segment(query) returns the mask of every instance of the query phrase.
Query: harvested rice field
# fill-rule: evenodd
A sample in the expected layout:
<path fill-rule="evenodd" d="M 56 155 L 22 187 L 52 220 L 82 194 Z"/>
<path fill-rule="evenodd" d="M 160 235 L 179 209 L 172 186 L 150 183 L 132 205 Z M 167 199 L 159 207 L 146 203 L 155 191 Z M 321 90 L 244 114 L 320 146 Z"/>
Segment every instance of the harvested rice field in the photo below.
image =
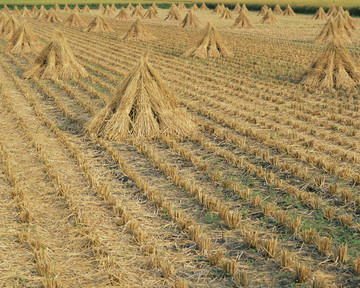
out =
<path fill-rule="evenodd" d="M 316 15 L 295 14 L 290 7 L 265 7 L 260 11 L 249 11 L 242 4 L 230 10 L 219 4 L 215 10 L 208 10 L 205 4 L 189 9 L 182 5 L 160 10 L 155 4 L 144 8 L 135 5 L 102 5 L 94 11 L 83 5 L 70 8 L 56 5 L 50 11 L 42 7 L 2 8 L 0 19 L 0 287 L 317 287 L 360 287 L 360 33 L 360 19 L 351 16 L 340 7 L 332 7 L 330 11 L 320 9 Z"/>

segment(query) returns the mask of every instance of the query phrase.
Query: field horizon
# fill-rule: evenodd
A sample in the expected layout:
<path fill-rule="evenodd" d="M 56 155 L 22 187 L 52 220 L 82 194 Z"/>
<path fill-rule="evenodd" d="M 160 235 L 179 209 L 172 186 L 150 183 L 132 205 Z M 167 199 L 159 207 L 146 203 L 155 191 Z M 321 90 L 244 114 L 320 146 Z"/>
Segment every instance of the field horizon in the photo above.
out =
<path fill-rule="evenodd" d="M 77 4 L 98 4 L 96 3 L 111 4 L 113 3 L 118 4 L 139 3 L 146 4 L 156 2 L 154 3 L 161 4 L 183 3 L 185 4 L 200 3 L 204 2 L 207 4 L 212 4 L 223 3 L 226 5 L 233 5 L 237 3 L 256 6 L 259 5 L 274 5 L 278 4 L 283 7 L 288 4 L 295 7 L 320 7 L 320 6 L 328 8 L 332 5 L 341 6 L 345 8 L 356 8 L 360 9 L 360 5 L 358 1 L 354 0 L 346 1 L 346 3 L 342 0 L 334 0 L 330 1 L 324 0 L 303 0 L 299 1 L 295 0 L 266 0 L 262 1 L 258 0 L 236 1 L 237 0 L 218 1 L 214 0 L 202 1 L 178 1 L 160 0 L 156 1 L 148 0 L 138 0 L 132 1 L 124 0 L 120 0 L 115 1 L 109 0 L 89 1 L 85 0 L 57 0 L 59 1 L 51 0 L 4 0 L 0 1 L 0 5 L 39 5 L 70 4 L 68 5 Z"/>

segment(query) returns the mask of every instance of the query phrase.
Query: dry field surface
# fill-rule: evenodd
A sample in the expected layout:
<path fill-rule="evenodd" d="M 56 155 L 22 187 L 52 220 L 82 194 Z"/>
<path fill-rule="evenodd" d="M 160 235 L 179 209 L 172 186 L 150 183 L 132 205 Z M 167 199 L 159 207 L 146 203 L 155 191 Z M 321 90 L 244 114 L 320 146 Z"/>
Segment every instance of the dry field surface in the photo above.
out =
<path fill-rule="evenodd" d="M 0 237 L 0 287 L 241 287 L 360 287 L 360 257 L 360 91 L 328 91 L 306 88 L 299 84 L 300 77 L 325 46 L 313 43 L 326 21 L 315 21 L 308 15 L 278 16 L 279 25 L 262 25 L 256 12 L 248 13 L 254 29 L 231 29 L 234 20 L 221 19 L 209 11 L 195 11 L 203 28 L 179 28 L 179 21 L 163 21 L 169 10 L 160 10 L 157 19 L 141 19 L 155 39 L 146 41 L 124 41 L 120 40 L 136 19 L 120 20 L 104 16 L 115 32 L 94 33 L 82 31 L 83 27 L 64 27 L 70 12 L 56 12 L 64 23 L 47 23 L 30 17 L 21 18 L 45 44 L 51 40 L 56 29 L 62 32 L 77 60 L 90 75 L 71 80 L 24 79 L 23 74 L 37 57 L 31 54 L 21 55 L 4 52 L 0 53 Z M 197 125 L 199 133 L 183 141 L 164 136 L 154 141 L 127 141 L 117 142 L 91 137 L 84 133 L 87 122 L 102 109 L 115 93 L 119 85 L 146 51 L 151 64 Z M 213 59 L 185 58 L 181 56 L 202 34 L 207 21 L 211 22 L 225 39 L 233 53 L 232 57 Z M 348 48 L 356 63 L 360 64 L 360 36 L 358 31 Z M 78 14 L 88 25 L 99 11 Z M 8 42 L 2 38 L 2 47 Z M 183 18 L 187 11 L 180 11 Z"/>

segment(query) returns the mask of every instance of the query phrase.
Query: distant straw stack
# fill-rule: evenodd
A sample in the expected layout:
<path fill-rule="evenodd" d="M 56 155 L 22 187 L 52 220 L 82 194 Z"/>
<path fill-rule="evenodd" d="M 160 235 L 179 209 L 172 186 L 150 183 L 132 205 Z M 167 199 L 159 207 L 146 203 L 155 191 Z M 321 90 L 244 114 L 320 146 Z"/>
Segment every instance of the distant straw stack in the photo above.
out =
<path fill-rule="evenodd" d="M 65 23 L 65 26 L 73 27 L 80 26 L 85 26 L 85 22 L 82 20 L 77 12 L 73 12 L 68 18 Z"/>
<path fill-rule="evenodd" d="M 55 11 L 51 8 L 51 9 L 47 15 L 47 16 L 44 20 L 47 22 L 56 23 L 60 23 L 64 21 L 57 15 Z"/>
<path fill-rule="evenodd" d="M 336 38 L 336 39 L 340 39 L 341 41 L 346 43 L 350 42 L 350 40 L 348 36 L 343 30 L 339 28 L 338 24 L 334 18 L 330 17 L 329 19 L 324 26 L 320 33 L 315 40 L 316 43 L 323 43 L 331 41 Z"/>
<path fill-rule="evenodd" d="M 296 15 L 292 8 L 291 9 L 290 5 L 287 5 L 287 8 L 284 10 L 283 15 L 290 16 L 294 16 Z"/>
<path fill-rule="evenodd" d="M 359 85 L 360 83 L 360 72 L 351 55 L 346 49 L 341 42 L 341 39 L 333 38 L 328 45 L 323 53 L 315 60 L 311 66 L 302 77 L 301 84 L 315 88 L 328 89 L 350 89 Z"/>
<path fill-rule="evenodd" d="M 86 32 L 114 32 L 114 31 L 107 21 L 100 15 L 97 15 L 93 20 L 83 31 Z"/>
<path fill-rule="evenodd" d="M 204 59 L 207 58 L 212 58 L 229 57 L 233 55 L 229 48 L 227 47 L 223 38 L 214 27 L 210 22 L 208 22 L 203 35 L 201 39 L 191 48 L 182 55 L 184 57 L 195 57 Z"/>
<path fill-rule="evenodd" d="M 23 23 L 19 28 L 14 34 L 12 38 L 8 41 L 4 47 L 4 51 L 7 51 L 16 54 L 32 54 L 30 53 L 36 54 L 41 51 L 42 47 L 43 49 L 43 44 L 39 41 L 38 37 L 34 34 L 28 26 L 27 24 Z"/>
<path fill-rule="evenodd" d="M 272 9 L 270 8 L 269 8 L 265 15 L 261 20 L 260 23 L 263 24 L 279 24 L 279 22 L 275 15 L 272 13 Z"/>
<path fill-rule="evenodd" d="M 187 14 L 181 22 L 179 26 L 182 28 L 186 28 L 189 27 L 193 28 L 197 28 L 201 27 L 201 23 L 197 17 L 194 14 L 192 10 L 189 10 Z"/>
<path fill-rule="evenodd" d="M 211 14 L 215 14 L 220 15 L 223 13 L 223 9 L 221 5 L 219 3 L 215 8 L 211 13 Z"/>
<path fill-rule="evenodd" d="M 325 12 L 323 8 L 321 6 L 316 13 L 312 18 L 314 20 L 322 20 L 327 19 L 326 13 Z"/>
<path fill-rule="evenodd" d="M 179 11 L 176 5 L 173 4 L 170 9 L 168 14 L 164 20 L 180 20 L 181 18 L 180 12 Z"/>
<path fill-rule="evenodd" d="M 11 15 L 3 26 L 1 32 L 1 37 L 7 40 L 9 40 L 14 36 L 15 32 L 19 29 L 20 25 L 20 24 L 13 14 Z"/>
<path fill-rule="evenodd" d="M 110 16 L 108 17 L 114 16 L 114 12 L 110 7 L 109 5 L 106 5 L 106 7 L 102 13 L 104 16 Z"/>
<path fill-rule="evenodd" d="M 116 19 L 129 19 L 130 17 L 130 15 L 129 15 L 124 7 L 121 7 L 121 8 L 118 14 L 115 18 Z"/>
<path fill-rule="evenodd" d="M 137 41 L 142 40 L 140 41 L 152 40 L 156 38 L 150 33 L 146 27 L 138 17 L 127 32 L 121 39 L 126 41 L 127 40 Z"/>
<path fill-rule="evenodd" d="M 157 15 L 157 14 L 155 10 L 152 6 L 150 6 L 142 18 L 145 19 L 153 19 L 158 18 Z"/>
<path fill-rule="evenodd" d="M 225 8 L 224 12 L 223 13 L 220 18 L 223 19 L 234 19 L 234 17 L 228 8 Z"/>
<path fill-rule="evenodd" d="M 237 18 L 236 17 L 235 23 L 230 27 L 235 28 L 254 28 L 254 27 L 251 23 L 249 18 L 247 16 L 245 11 L 241 11 L 241 12 Z"/>
<path fill-rule="evenodd" d="M 274 14 L 279 14 L 279 15 L 283 14 L 283 12 L 280 6 L 278 5 L 280 4 L 276 4 L 276 5 L 273 11 Z"/>
<path fill-rule="evenodd" d="M 136 7 L 133 11 L 131 15 L 131 17 L 141 17 L 143 16 L 142 9 L 141 10 L 140 6 L 136 6 Z"/>
<path fill-rule="evenodd" d="M 65 6 L 63 10 L 64 11 L 68 12 L 72 12 L 71 8 L 66 4 L 65 5 Z"/>
<path fill-rule="evenodd" d="M 160 137 L 162 135 L 167 135 L 176 139 L 182 139 L 189 136 L 197 130 L 194 123 L 186 112 L 178 107 L 177 98 L 168 88 L 154 69 L 149 63 L 146 55 L 141 57 L 140 61 L 126 77 L 121 84 L 118 90 L 106 107 L 102 110 L 88 123 L 87 128 L 88 133 L 92 136 L 105 138 L 114 141 L 121 141 L 134 139 L 145 140 L 149 140 Z"/>
<path fill-rule="evenodd" d="M 265 16 L 268 10 L 269 9 L 267 5 L 264 5 L 261 9 L 259 13 L 258 12 L 258 16 Z"/>
<path fill-rule="evenodd" d="M 90 13 L 90 9 L 87 4 L 86 4 L 82 10 L 81 9 L 81 13 Z"/>
<path fill-rule="evenodd" d="M 85 77 L 88 75 L 86 71 L 77 61 L 72 53 L 70 48 L 67 43 L 62 33 L 57 30 L 51 42 L 42 50 L 40 54 L 35 61 L 27 71 L 23 73 L 23 78 L 42 79 L 70 79 L 78 77 Z"/>
<path fill-rule="evenodd" d="M 202 4 L 199 9 L 200 10 L 204 11 L 209 10 L 209 9 L 203 1 Z"/>

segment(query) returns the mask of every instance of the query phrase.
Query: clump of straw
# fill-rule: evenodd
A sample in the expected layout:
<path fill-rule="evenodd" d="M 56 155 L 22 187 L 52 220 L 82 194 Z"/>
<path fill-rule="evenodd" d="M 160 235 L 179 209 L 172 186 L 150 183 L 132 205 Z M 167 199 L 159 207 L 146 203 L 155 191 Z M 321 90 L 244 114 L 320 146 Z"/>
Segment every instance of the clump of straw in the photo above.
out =
<path fill-rule="evenodd" d="M 133 40 L 138 41 L 136 40 L 141 40 L 145 41 L 146 40 L 151 40 L 156 38 L 147 30 L 147 29 L 140 19 L 141 18 L 137 18 L 125 35 L 120 39 L 125 40 Z"/>
<path fill-rule="evenodd" d="M 141 57 L 140 61 L 124 80 L 115 95 L 105 108 L 88 123 L 87 130 L 90 135 L 94 135 L 116 141 L 135 138 L 147 140 L 159 137 L 164 134 L 180 139 L 188 136 L 197 129 L 185 111 L 178 107 L 177 100 L 174 94 L 168 89 L 152 66 L 148 62 L 147 55 Z"/>
<path fill-rule="evenodd" d="M 228 8 L 225 8 L 223 13 L 220 18 L 223 19 L 234 19 L 233 15 L 232 14 Z"/>
<path fill-rule="evenodd" d="M 302 78 L 301 83 L 307 86 L 325 89 L 350 89 L 360 84 L 360 72 L 350 54 L 346 49 L 338 38 L 333 38 L 324 51 L 313 63 L 310 68 L 306 71 Z"/>
<path fill-rule="evenodd" d="M 322 20 L 327 19 L 327 16 L 323 8 L 321 7 L 317 10 L 316 14 L 311 18 L 314 20 Z"/>
<path fill-rule="evenodd" d="M 4 49 L 6 51 L 17 54 L 21 54 L 32 53 L 37 54 L 43 48 L 43 44 L 39 41 L 38 37 L 34 34 L 28 26 L 28 25 L 24 23 L 19 28 L 14 34 L 13 36 L 5 46 Z"/>
<path fill-rule="evenodd" d="M 180 20 L 181 18 L 180 13 L 176 5 L 173 4 L 170 9 L 169 12 L 169 13 L 164 20 Z"/>
<path fill-rule="evenodd" d="M 68 18 L 65 23 L 65 26 L 84 26 L 85 24 L 86 23 L 82 20 L 77 12 L 73 12 Z"/>
<path fill-rule="evenodd" d="M 201 23 L 198 18 L 194 15 L 193 11 L 190 9 L 187 14 L 181 22 L 180 25 L 181 28 L 191 27 L 193 28 L 197 28 L 201 27 Z"/>
<path fill-rule="evenodd" d="M 252 28 L 254 27 L 251 23 L 244 10 L 242 10 L 239 15 L 236 19 L 234 24 L 230 27 L 235 28 Z"/>
<path fill-rule="evenodd" d="M 273 13 L 271 8 L 269 8 L 264 16 L 261 20 L 260 23 L 263 24 L 279 24 L 279 22 L 275 15 Z"/>
<path fill-rule="evenodd" d="M 20 26 L 20 24 L 16 18 L 15 19 L 14 15 L 11 15 L 7 21 L 4 25 L 1 31 L 1 35 L 4 39 L 8 40 L 11 39 Z"/>
<path fill-rule="evenodd" d="M 36 79 L 40 78 L 45 79 L 68 79 L 83 76 L 81 77 L 86 77 L 88 75 L 86 71 L 77 61 L 72 53 L 70 48 L 67 43 L 62 33 L 58 31 L 56 31 L 52 40 L 41 52 L 35 61 L 31 66 L 23 75 L 24 78 L 31 78 Z"/>
<path fill-rule="evenodd" d="M 296 15 L 292 8 L 291 9 L 290 5 L 287 5 L 287 8 L 284 10 L 283 15 L 291 16 L 295 16 Z"/>
<path fill-rule="evenodd" d="M 192 48 L 185 52 L 182 56 L 187 57 L 209 58 L 213 58 L 226 57 L 232 56 L 232 53 L 228 47 L 227 47 L 223 38 L 214 27 L 210 22 L 208 22 L 202 37 Z"/>
<path fill-rule="evenodd" d="M 120 12 L 118 14 L 115 18 L 116 19 L 129 19 L 130 17 L 125 8 L 123 6 L 120 10 Z"/>
<path fill-rule="evenodd" d="M 97 15 L 93 20 L 83 31 L 86 32 L 114 32 L 114 31 L 106 20 L 100 15 Z"/>

